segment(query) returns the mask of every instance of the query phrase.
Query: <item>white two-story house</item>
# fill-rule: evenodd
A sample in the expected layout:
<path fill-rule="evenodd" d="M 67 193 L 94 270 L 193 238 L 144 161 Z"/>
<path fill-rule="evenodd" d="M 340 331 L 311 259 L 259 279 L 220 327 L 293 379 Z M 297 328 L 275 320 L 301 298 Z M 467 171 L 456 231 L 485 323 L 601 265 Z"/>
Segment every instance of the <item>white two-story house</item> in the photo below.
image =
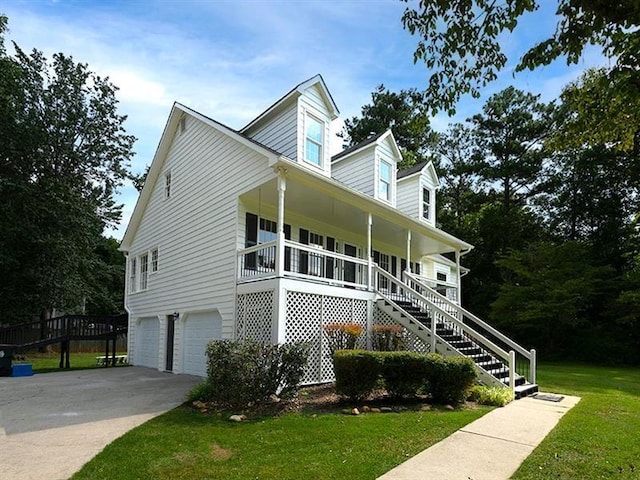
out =
<path fill-rule="evenodd" d="M 418 350 L 469 355 L 476 360 L 485 381 L 516 384 L 535 376 L 535 356 L 494 331 L 460 307 L 461 256 L 473 246 L 435 227 L 438 178 L 431 162 L 398 171 L 401 155 L 391 131 L 381 132 L 331 158 L 330 124 L 339 112 L 321 75 L 301 83 L 239 131 L 233 129 L 180 104 L 174 104 L 120 248 L 127 256 L 127 287 L 125 304 L 129 317 L 129 359 L 135 364 L 178 373 L 206 375 L 205 347 L 211 339 L 250 338 L 266 342 L 310 341 L 312 348 L 304 383 L 332 381 L 333 373 L 324 326 L 337 323 L 358 323 L 365 329 L 359 346 L 370 347 L 375 324 L 398 324 L 405 328 L 407 345 Z M 527 363 L 526 372 L 515 365 Z"/>

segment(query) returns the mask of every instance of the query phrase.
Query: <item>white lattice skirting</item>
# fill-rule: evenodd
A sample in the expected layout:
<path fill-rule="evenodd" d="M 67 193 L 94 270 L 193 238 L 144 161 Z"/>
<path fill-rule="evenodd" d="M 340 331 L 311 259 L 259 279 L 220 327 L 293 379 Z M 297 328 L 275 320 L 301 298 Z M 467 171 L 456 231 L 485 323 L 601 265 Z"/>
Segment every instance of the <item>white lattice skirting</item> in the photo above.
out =
<path fill-rule="evenodd" d="M 259 292 L 237 295 L 237 313 L 236 338 L 241 339 L 249 339 L 264 343 L 271 343 L 275 329 L 274 320 L 274 290 L 268 290 Z"/>

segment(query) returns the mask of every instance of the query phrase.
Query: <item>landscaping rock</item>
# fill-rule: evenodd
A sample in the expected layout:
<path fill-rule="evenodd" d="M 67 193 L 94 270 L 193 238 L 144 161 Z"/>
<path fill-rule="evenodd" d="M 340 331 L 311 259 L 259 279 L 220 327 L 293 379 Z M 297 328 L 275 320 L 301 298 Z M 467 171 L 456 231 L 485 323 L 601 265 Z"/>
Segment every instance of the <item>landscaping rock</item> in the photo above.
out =
<path fill-rule="evenodd" d="M 353 408 L 351 412 L 352 415 L 360 415 L 360 410 L 359 412 L 358 408 Z"/>
<path fill-rule="evenodd" d="M 453 411 L 456 409 L 451 405 L 448 404 L 443 406 L 444 409 L 449 411 Z"/>
<path fill-rule="evenodd" d="M 374 407 L 370 408 L 371 413 L 381 413 L 381 409 L 379 408 Z"/>
<path fill-rule="evenodd" d="M 349 415 L 351 414 L 351 410 L 347 409 L 343 409 L 342 412 L 344 414 Z"/>
<path fill-rule="evenodd" d="M 365 406 L 362 407 L 362 411 L 365 412 L 370 412 L 371 410 L 371 408 L 370 407 L 365 405 Z"/>
<path fill-rule="evenodd" d="M 383 413 L 388 413 L 393 412 L 393 409 L 390 407 L 381 407 L 380 410 Z"/>
<path fill-rule="evenodd" d="M 429 411 L 433 408 L 429 405 L 423 405 L 420 407 L 420 411 Z"/>
<path fill-rule="evenodd" d="M 236 422 L 242 422 L 246 420 L 246 416 L 244 415 L 232 415 L 229 417 L 229 421 Z"/>

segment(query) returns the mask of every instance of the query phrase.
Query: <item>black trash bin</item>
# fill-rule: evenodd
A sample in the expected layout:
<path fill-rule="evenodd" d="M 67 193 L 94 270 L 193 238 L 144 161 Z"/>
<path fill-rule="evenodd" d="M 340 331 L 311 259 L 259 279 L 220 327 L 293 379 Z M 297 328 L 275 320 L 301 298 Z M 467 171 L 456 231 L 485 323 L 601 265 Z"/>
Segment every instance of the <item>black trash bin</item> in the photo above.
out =
<path fill-rule="evenodd" d="M 14 347 L 9 345 L 0 345 L 0 377 L 7 377 L 12 375 L 12 363 L 14 352 Z"/>

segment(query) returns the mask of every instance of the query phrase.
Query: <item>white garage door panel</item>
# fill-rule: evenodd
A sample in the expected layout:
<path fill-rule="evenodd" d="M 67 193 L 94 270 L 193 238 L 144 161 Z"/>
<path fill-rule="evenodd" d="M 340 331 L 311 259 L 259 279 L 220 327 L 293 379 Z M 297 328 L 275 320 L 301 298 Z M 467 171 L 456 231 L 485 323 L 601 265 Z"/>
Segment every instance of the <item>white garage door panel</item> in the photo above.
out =
<path fill-rule="evenodd" d="M 189 374 L 201 376 L 206 376 L 207 370 L 207 364 L 205 355 L 207 343 L 213 339 L 220 339 L 222 334 L 222 318 L 218 312 L 205 312 L 207 313 L 190 314 L 186 320 L 184 326 L 183 357 L 183 372 Z"/>
<path fill-rule="evenodd" d="M 154 368 L 158 368 L 159 342 L 159 322 L 157 318 L 142 319 L 136 326 L 135 343 L 135 365 L 144 366 Z"/>

